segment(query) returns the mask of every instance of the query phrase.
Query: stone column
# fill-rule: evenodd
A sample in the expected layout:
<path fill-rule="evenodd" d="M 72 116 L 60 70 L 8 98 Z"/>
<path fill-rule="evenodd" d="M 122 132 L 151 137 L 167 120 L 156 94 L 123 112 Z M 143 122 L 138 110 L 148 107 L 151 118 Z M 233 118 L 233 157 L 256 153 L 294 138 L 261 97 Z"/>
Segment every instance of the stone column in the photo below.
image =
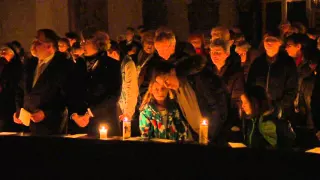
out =
<path fill-rule="evenodd" d="M 68 16 L 68 0 L 4 0 L 0 1 L 0 5 L 1 9 L 0 14 L 0 43 L 8 42 L 13 40 L 17 40 L 21 42 L 26 51 L 30 51 L 29 50 L 30 45 L 36 34 L 36 30 L 42 28 L 49 28 L 55 30 L 59 35 L 64 36 L 65 32 L 69 31 Z"/>
<path fill-rule="evenodd" d="M 0 13 L 0 43 L 2 44 L 10 41 L 17 40 L 22 44 L 26 51 L 29 51 L 30 44 L 35 35 L 35 12 L 36 8 L 35 4 L 35 0 L 2 0 L 0 3 L 1 10 Z"/>
<path fill-rule="evenodd" d="M 189 35 L 189 29 L 188 12 L 187 1 L 185 0 L 166 0 L 165 3 L 167 4 L 168 16 L 167 14 L 168 22 L 168 27 L 170 27 L 174 32 L 178 38 L 179 40 L 183 41 L 187 40 L 187 39 Z"/>
<path fill-rule="evenodd" d="M 36 19 L 36 29 L 47 28 L 55 30 L 60 36 L 64 36 L 65 33 L 69 31 L 69 19 L 68 4 L 68 0 L 58 0 L 60 1 L 54 0 L 36 0 L 36 9 L 35 13 Z"/>
<path fill-rule="evenodd" d="M 142 0 L 107 0 L 108 4 L 108 32 L 111 38 L 115 40 L 117 36 L 118 36 L 125 33 L 126 28 L 130 26 L 130 27 L 137 28 L 138 26 L 143 24 L 142 5 Z"/>
<path fill-rule="evenodd" d="M 262 29 L 262 34 L 263 36 L 266 31 L 266 21 L 267 17 L 266 10 L 267 5 L 266 7 L 266 3 L 264 0 L 262 3 L 262 24 L 263 22 Z"/>
<path fill-rule="evenodd" d="M 281 3 L 282 3 L 281 6 L 282 20 L 281 18 L 282 22 L 286 22 L 287 20 L 287 15 L 288 11 L 287 4 L 287 0 L 282 0 Z"/>
<path fill-rule="evenodd" d="M 219 24 L 220 26 L 224 26 L 228 28 L 232 28 L 233 26 L 237 26 L 238 24 L 238 16 L 239 16 L 237 11 L 236 2 L 235 0 L 220 0 L 219 13 Z"/>

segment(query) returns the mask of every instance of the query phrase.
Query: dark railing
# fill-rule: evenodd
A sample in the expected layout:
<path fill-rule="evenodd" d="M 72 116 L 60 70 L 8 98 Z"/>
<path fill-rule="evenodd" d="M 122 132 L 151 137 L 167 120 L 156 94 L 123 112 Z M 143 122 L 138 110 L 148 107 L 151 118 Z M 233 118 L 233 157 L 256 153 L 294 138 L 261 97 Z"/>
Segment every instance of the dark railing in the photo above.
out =
<path fill-rule="evenodd" d="M 159 142 L 108 140 L 103 140 L 93 139 L 89 137 L 83 138 L 39 137 L 22 135 L 24 136 L 0 136 L 1 176 L 6 177 L 1 179 L 153 179 L 251 179 L 288 179 L 292 178 L 305 179 L 318 179 L 318 171 L 319 155 L 315 154 L 285 150 L 263 150 L 244 148 L 237 149 L 216 147 L 211 145 L 205 146 L 194 144 L 158 143 Z"/>

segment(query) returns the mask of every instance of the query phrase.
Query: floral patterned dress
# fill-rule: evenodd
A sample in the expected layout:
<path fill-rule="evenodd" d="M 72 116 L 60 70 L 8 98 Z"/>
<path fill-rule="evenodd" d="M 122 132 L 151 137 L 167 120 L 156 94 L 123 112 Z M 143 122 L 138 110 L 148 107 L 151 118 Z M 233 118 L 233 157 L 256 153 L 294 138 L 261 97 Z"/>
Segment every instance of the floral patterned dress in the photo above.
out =
<path fill-rule="evenodd" d="M 166 115 L 167 117 L 162 117 L 160 112 L 153 103 L 147 104 L 144 108 L 140 113 L 139 124 L 141 135 L 142 137 L 155 138 L 167 139 L 176 140 L 181 140 L 186 138 L 187 133 L 187 127 L 185 122 L 180 114 L 180 112 L 175 103 L 171 102 L 169 102 L 167 108 L 168 106 Z M 168 122 L 162 122 L 166 118 Z"/>

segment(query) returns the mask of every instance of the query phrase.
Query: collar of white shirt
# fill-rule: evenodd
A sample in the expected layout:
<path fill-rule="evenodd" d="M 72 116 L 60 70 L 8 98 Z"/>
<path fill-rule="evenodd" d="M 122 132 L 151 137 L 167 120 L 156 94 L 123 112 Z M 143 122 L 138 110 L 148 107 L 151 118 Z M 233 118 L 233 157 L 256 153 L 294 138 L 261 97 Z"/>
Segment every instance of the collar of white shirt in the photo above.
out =
<path fill-rule="evenodd" d="M 42 60 L 39 59 L 38 65 L 42 64 L 46 63 L 45 64 L 50 62 L 53 58 L 55 54 L 54 52 L 53 54 Z"/>

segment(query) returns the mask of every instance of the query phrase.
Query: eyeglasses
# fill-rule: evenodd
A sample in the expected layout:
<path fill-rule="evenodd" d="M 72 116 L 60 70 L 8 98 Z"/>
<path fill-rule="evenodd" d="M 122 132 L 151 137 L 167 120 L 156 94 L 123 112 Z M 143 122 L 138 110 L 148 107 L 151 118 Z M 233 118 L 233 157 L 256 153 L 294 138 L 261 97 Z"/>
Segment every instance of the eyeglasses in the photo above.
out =
<path fill-rule="evenodd" d="M 47 41 L 43 41 L 37 38 L 35 40 L 34 39 L 32 43 L 35 45 L 41 45 L 46 44 L 51 42 Z"/>
<path fill-rule="evenodd" d="M 8 47 L 1 47 L 0 50 L 0 55 L 10 54 L 14 54 L 13 50 Z"/>
<path fill-rule="evenodd" d="M 274 37 L 271 37 L 269 36 L 265 38 L 264 41 L 267 42 L 279 42 L 278 38 Z"/>
<path fill-rule="evenodd" d="M 67 47 L 67 45 L 63 44 L 58 44 L 58 47 Z"/>
<path fill-rule="evenodd" d="M 286 46 L 287 48 L 295 46 L 294 44 L 286 44 Z"/>
<path fill-rule="evenodd" d="M 150 45 L 154 45 L 154 42 L 152 41 L 144 41 L 145 44 Z"/>
<path fill-rule="evenodd" d="M 80 43 L 81 46 L 89 44 L 93 43 L 92 42 L 91 40 L 82 40 Z"/>
<path fill-rule="evenodd" d="M 223 53 L 223 51 L 210 51 L 210 54 L 213 55 L 222 55 Z"/>

